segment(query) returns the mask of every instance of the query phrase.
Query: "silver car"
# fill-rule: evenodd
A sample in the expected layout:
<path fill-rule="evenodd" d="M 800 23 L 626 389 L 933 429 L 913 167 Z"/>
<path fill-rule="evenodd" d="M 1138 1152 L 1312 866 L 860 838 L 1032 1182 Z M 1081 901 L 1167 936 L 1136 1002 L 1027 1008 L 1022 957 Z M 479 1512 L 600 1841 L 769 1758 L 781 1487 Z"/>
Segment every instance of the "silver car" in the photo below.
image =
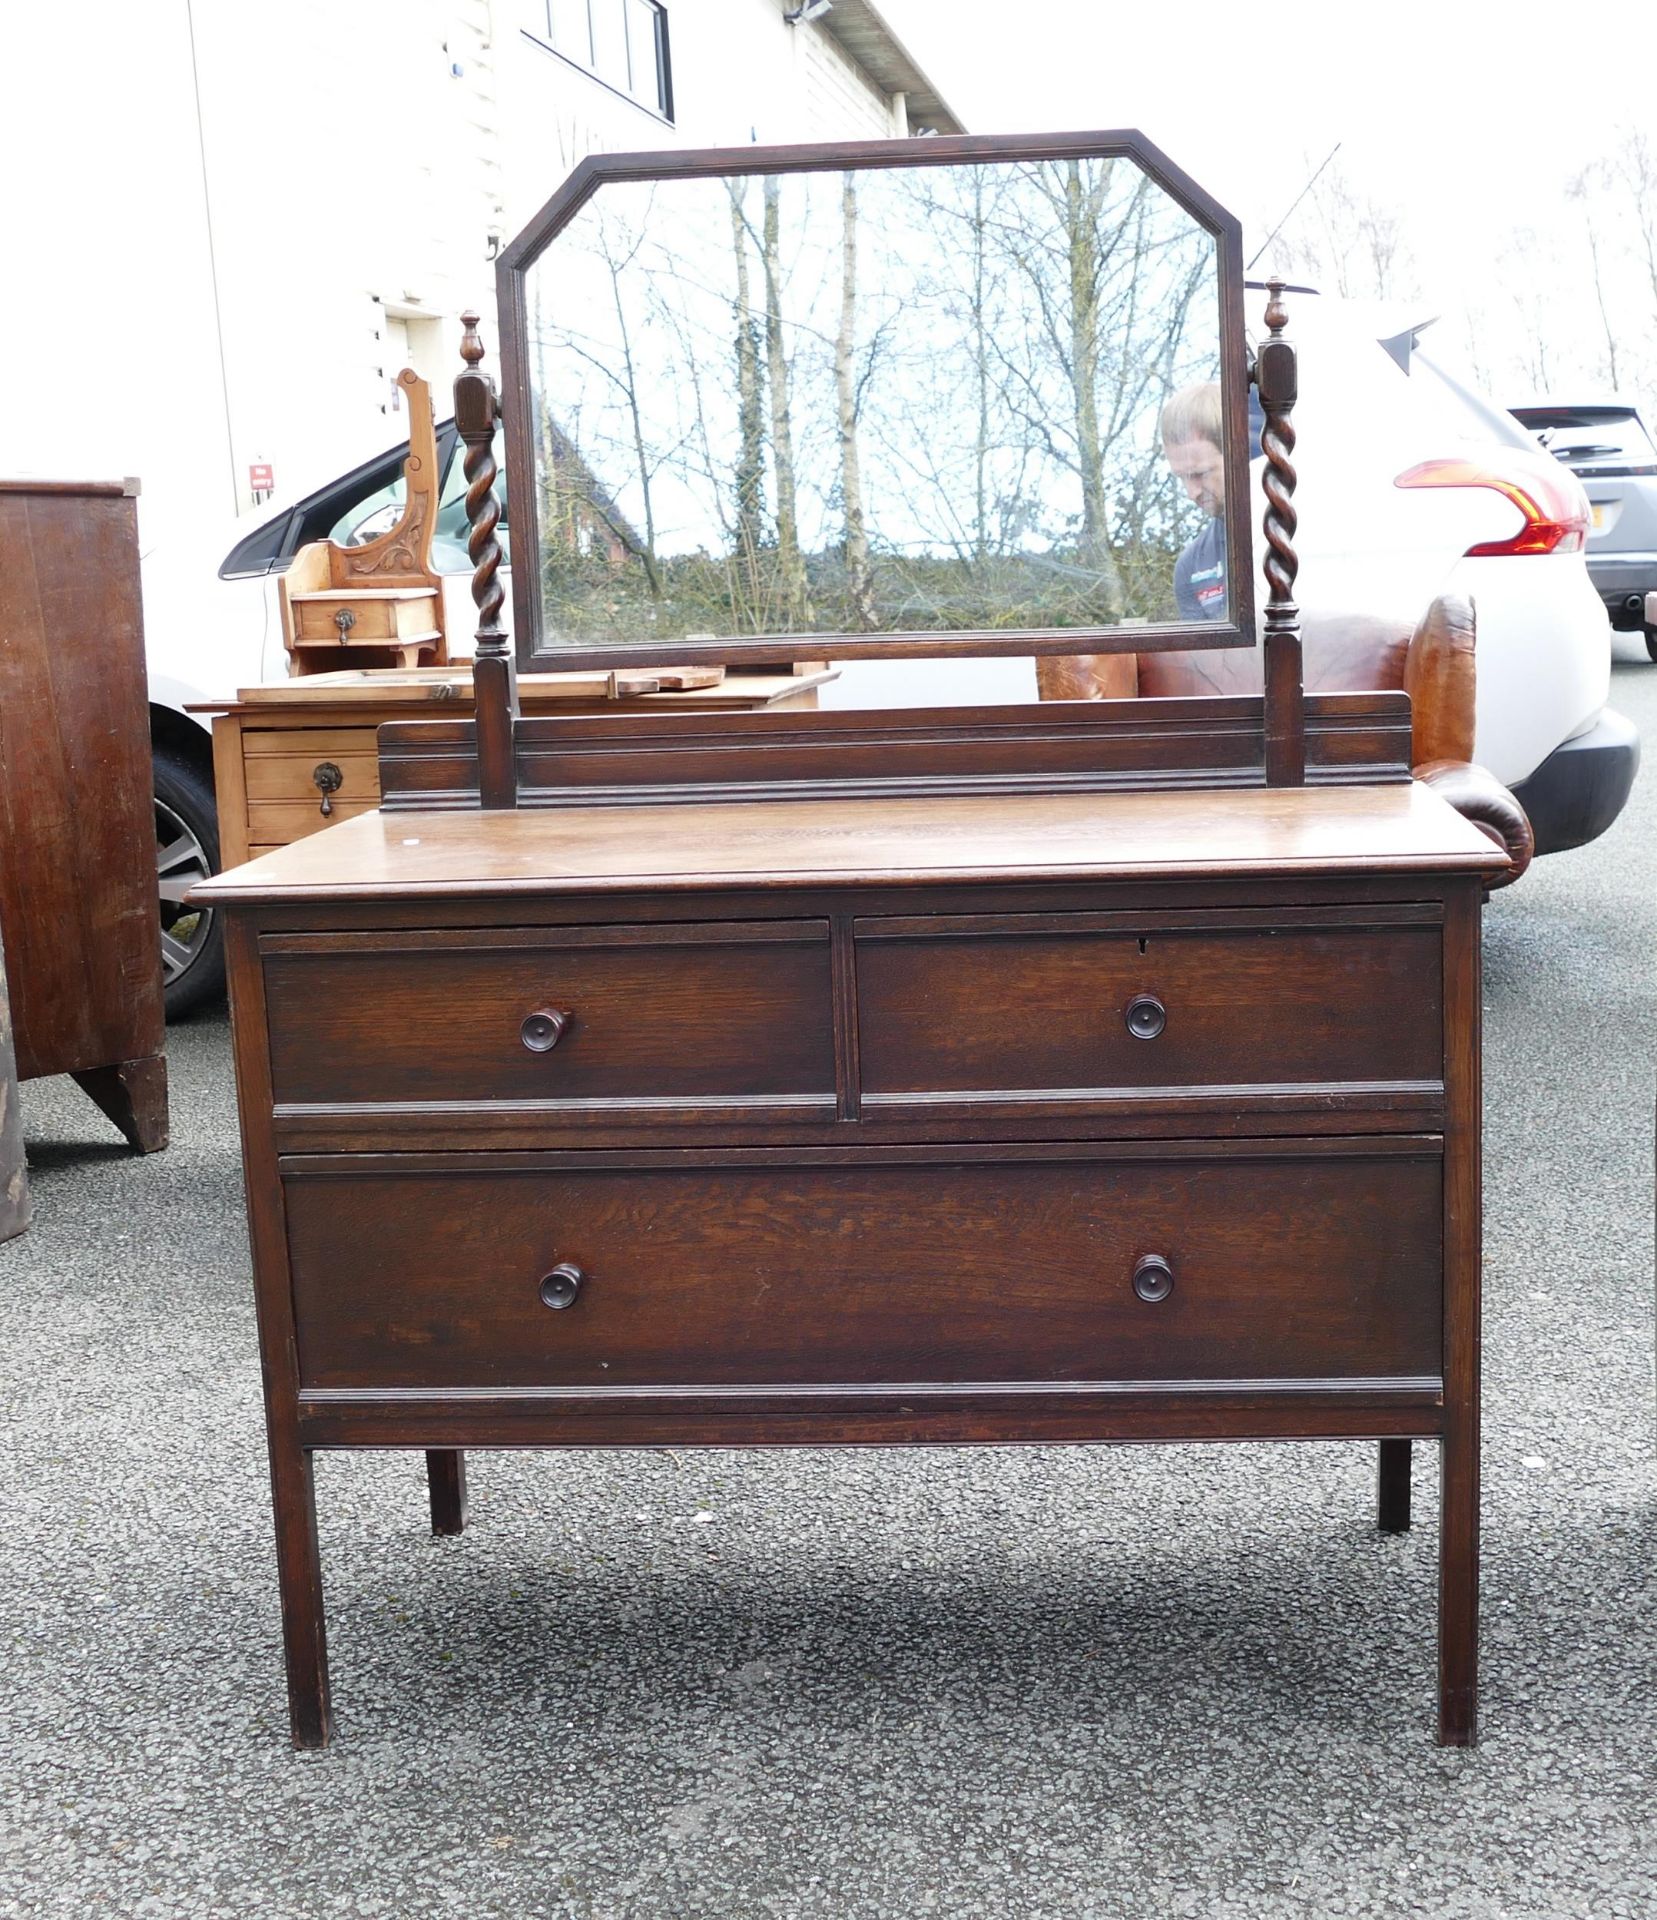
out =
<path fill-rule="evenodd" d="M 1513 408 L 1514 415 L 1535 434 L 1540 443 L 1582 480 L 1590 501 L 1592 519 L 1586 551 L 1589 575 L 1607 608 L 1613 629 L 1643 633 L 1649 654 L 1657 662 L 1657 626 L 1647 596 L 1657 596 L 1657 449 L 1632 403 L 1610 401 L 1579 405 L 1541 403 Z"/>

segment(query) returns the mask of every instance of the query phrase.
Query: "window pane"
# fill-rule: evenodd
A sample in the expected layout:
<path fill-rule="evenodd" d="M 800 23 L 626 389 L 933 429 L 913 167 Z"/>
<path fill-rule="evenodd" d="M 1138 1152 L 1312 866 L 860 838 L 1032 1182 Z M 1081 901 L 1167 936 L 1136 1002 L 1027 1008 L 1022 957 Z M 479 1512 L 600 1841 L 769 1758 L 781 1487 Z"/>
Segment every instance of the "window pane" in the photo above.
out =
<path fill-rule="evenodd" d="M 626 0 L 628 37 L 631 68 L 630 90 L 636 98 L 657 112 L 666 110 L 660 73 L 656 7 L 647 0 Z"/>
<path fill-rule="evenodd" d="M 623 0 L 591 0 L 593 48 L 593 70 L 610 84 L 625 91 L 629 89 L 629 79 L 626 34 L 623 12 Z"/>
<path fill-rule="evenodd" d="M 589 23 L 588 0 L 549 0 L 550 28 L 554 47 L 560 52 L 586 66 L 593 65 L 593 51 Z"/>
<path fill-rule="evenodd" d="M 589 11 L 593 25 L 593 73 L 625 92 L 628 87 L 628 32 L 622 23 L 622 0 L 591 0 Z"/>

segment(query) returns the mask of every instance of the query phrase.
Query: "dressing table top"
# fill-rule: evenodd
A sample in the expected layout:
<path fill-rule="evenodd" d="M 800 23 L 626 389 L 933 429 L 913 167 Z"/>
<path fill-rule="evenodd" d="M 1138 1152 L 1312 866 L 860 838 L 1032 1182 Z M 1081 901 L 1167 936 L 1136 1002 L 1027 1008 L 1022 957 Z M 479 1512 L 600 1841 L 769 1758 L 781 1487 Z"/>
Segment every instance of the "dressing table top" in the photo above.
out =
<path fill-rule="evenodd" d="M 526 811 L 376 812 L 352 819 L 230 871 L 196 889 L 192 897 L 223 906 L 300 899 L 699 889 L 751 883 L 781 886 L 1113 880 L 1162 876 L 1231 878 L 1266 872 L 1322 873 L 1498 870 L 1505 855 L 1425 785 L 1408 784 L 1145 792 L 665 804 Z"/>

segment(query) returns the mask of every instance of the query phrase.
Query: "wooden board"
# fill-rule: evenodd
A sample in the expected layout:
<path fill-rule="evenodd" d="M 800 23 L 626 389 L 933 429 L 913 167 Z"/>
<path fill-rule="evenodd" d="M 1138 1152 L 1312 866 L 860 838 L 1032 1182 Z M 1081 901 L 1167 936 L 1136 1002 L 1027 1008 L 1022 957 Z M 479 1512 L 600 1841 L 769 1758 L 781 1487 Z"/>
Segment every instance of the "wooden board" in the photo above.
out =
<path fill-rule="evenodd" d="M 218 902 L 327 896 L 366 898 L 442 892 L 477 895 L 701 887 L 742 881 L 778 885 L 1127 878 L 1149 874 L 1227 877 L 1265 870 L 1306 874 L 1420 869 L 1494 871 L 1506 863 L 1494 844 L 1428 789 L 1414 782 L 1399 785 L 1133 793 L 572 808 L 534 812 L 375 812 L 203 884 L 192 897 Z"/>
<path fill-rule="evenodd" d="M 240 689 L 235 703 L 250 706 L 274 706 L 358 702 L 397 706 L 472 702 L 471 673 L 448 667 L 431 669 L 351 670 L 323 673 Z M 724 668 L 663 668 L 630 672 L 575 672 L 524 676 L 520 681 L 520 702 L 527 707 L 564 701 L 625 698 L 658 692 L 718 688 L 725 679 Z"/>

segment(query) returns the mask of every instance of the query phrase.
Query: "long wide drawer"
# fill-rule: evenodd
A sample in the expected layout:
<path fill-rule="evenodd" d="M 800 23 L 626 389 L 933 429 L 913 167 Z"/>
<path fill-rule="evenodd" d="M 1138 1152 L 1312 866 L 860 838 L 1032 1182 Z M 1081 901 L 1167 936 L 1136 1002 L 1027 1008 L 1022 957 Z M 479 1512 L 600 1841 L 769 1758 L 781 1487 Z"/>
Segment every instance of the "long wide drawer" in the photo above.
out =
<path fill-rule="evenodd" d="M 261 941 L 276 1103 L 527 1102 L 539 1104 L 721 1102 L 740 1108 L 795 1100 L 805 1112 L 834 1111 L 835 1079 L 828 922 L 800 921 L 266 936 Z"/>
<path fill-rule="evenodd" d="M 1078 1094 L 1106 1090 L 1441 1082 L 1443 1073 L 1441 929 L 1434 909 L 1379 909 L 1399 918 L 1374 924 L 1361 908 L 1190 915 L 1157 925 L 1122 914 L 943 916 L 859 920 L 857 924 L 857 989 L 862 1094 L 866 1111 L 938 1094 L 1003 1098 L 1012 1091 Z"/>
<path fill-rule="evenodd" d="M 1321 1151 L 1104 1153 L 1085 1149 L 1008 1162 L 846 1164 L 778 1154 L 726 1164 L 584 1166 L 445 1160 L 416 1171 L 328 1156 L 285 1163 L 287 1221 L 302 1384 L 309 1388 L 647 1387 L 792 1383 L 1418 1379 L 1441 1372 L 1442 1172 L 1435 1141 L 1370 1148 L 1332 1142 Z"/>

